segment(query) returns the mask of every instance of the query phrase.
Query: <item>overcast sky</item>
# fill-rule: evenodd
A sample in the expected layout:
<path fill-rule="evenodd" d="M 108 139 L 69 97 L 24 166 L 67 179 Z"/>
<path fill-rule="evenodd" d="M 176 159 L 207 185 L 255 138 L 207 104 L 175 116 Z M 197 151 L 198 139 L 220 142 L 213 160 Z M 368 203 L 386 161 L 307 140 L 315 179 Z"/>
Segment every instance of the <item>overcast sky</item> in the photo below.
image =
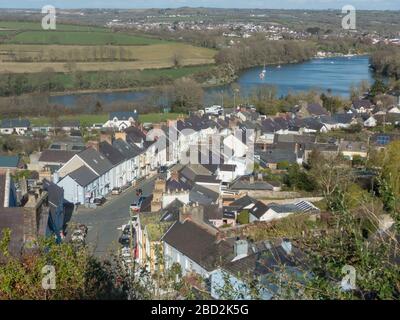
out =
<path fill-rule="evenodd" d="M 40 8 L 45 5 L 51 4 L 59 8 L 167 8 L 187 6 L 196 7 L 202 6 L 207 7 L 236 8 L 260 8 L 283 9 L 320 9 L 335 8 L 340 9 L 345 5 L 350 4 L 359 9 L 396 10 L 400 10 L 400 0 L 112 0 L 114 1 L 106 0 L 16 0 L 12 1 L 6 0 L 0 0 L 0 8 Z"/>

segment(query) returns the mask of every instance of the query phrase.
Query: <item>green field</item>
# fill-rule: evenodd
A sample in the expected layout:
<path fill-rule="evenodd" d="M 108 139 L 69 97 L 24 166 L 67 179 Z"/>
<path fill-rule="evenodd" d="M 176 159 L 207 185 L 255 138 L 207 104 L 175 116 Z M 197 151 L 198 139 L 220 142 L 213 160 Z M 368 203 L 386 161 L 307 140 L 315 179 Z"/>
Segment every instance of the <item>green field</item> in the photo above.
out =
<path fill-rule="evenodd" d="M 25 32 L 19 33 L 11 39 L 7 40 L 6 43 L 19 44 L 38 44 L 45 45 L 49 44 L 66 45 L 147 45 L 163 43 L 164 41 L 132 35 L 120 33 L 103 32 L 93 31 L 27 31 Z"/>
<path fill-rule="evenodd" d="M 60 45 L 146 45 L 163 43 L 166 41 L 151 38 L 138 36 L 125 33 L 115 33 L 111 30 L 107 28 L 87 26 L 58 24 L 56 26 L 56 30 L 42 30 L 41 21 L 35 22 L 9 21 L 2 21 L 0 24 L 0 35 L 6 35 L 12 33 L 17 33 L 11 39 L 7 39 L 5 43 L 14 44 L 34 44 L 47 45 L 51 44 Z"/>
<path fill-rule="evenodd" d="M 104 114 L 88 115 L 84 114 L 82 115 L 74 115 L 64 116 L 60 117 L 60 120 L 79 120 L 82 126 L 91 126 L 98 123 L 104 123 L 108 120 L 109 114 Z M 169 120 L 173 120 L 177 118 L 180 114 L 172 113 L 165 113 L 167 114 L 159 113 L 150 113 L 148 114 L 144 114 L 139 116 L 139 121 L 143 123 L 156 123 L 162 121 Z M 47 125 L 51 122 L 49 118 L 43 117 L 38 118 L 30 118 L 31 124 L 33 126 L 42 126 Z"/>
<path fill-rule="evenodd" d="M 10 35 L 16 31 L 10 30 L 1 30 L 0 28 L 0 36 L 5 36 Z"/>
<path fill-rule="evenodd" d="M 43 85 L 53 92 L 59 92 L 77 90 L 94 90 L 150 87 L 167 84 L 172 80 L 210 69 L 215 62 L 214 58 L 217 51 L 180 42 L 169 41 L 156 38 L 122 32 L 115 32 L 107 28 L 72 25 L 57 25 L 57 30 L 41 30 L 41 24 L 30 22 L 2 21 L 0 25 L 0 77 L 4 74 L 11 74 L 15 82 L 9 81 L 6 86 L 0 87 L 0 96 L 17 95 L 43 90 Z M 43 84 L 43 76 L 45 72 L 48 80 L 48 84 Z"/>
<path fill-rule="evenodd" d="M 42 30 L 41 21 L 34 22 L 26 21 L 0 21 L 0 29 L 15 30 Z M 99 27 L 85 26 L 75 25 L 57 24 L 55 28 L 59 31 L 111 31 L 108 29 Z"/>

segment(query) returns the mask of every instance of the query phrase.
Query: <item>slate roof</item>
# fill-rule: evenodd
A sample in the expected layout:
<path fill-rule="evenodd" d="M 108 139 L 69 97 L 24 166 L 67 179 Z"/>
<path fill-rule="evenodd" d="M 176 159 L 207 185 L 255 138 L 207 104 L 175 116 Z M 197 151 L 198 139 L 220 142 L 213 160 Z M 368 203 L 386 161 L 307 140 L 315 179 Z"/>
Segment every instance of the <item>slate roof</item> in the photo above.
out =
<path fill-rule="evenodd" d="M 307 110 L 311 115 L 321 116 L 322 115 L 327 115 L 329 114 L 328 111 L 319 104 L 317 103 L 312 103 L 307 105 Z"/>
<path fill-rule="evenodd" d="M 48 192 L 48 201 L 52 204 L 57 205 L 64 200 L 64 192 L 63 188 L 60 187 L 52 182 L 47 180 L 48 179 L 44 179 L 43 182 L 43 186 L 44 190 Z"/>
<path fill-rule="evenodd" d="M 186 165 L 185 167 L 181 169 L 180 174 L 182 176 L 189 180 L 194 181 L 197 175 L 205 175 L 210 174 L 210 171 L 203 166 L 201 165 L 189 164 L 191 165 Z"/>
<path fill-rule="evenodd" d="M 241 209 L 246 207 L 252 204 L 258 203 L 257 202 L 257 200 L 247 195 L 243 197 L 236 200 L 229 205 L 232 206 L 238 207 Z"/>
<path fill-rule="evenodd" d="M 214 235 L 206 229 L 187 219 L 184 223 L 176 222 L 173 225 L 162 238 L 162 240 L 201 266 L 208 271 L 212 271 L 217 267 L 220 260 L 233 255 L 233 245 L 223 240 L 217 243 L 215 235 Z"/>
<path fill-rule="evenodd" d="M 245 177 L 241 177 L 235 181 L 231 184 L 230 189 L 235 190 L 273 190 L 274 186 L 267 182 L 263 181 L 255 181 L 252 183 L 247 179 Z"/>
<path fill-rule="evenodd" d="M 195 178 L 195 182 L 198 183 L 207 183 L 218 184 L 222 181 L 220 180 L 218 180 L 216 176 L 206 175 L 197 175 Z"/>
<path fill-rule="evenodd" d="M 60 163 L 64 164 L 70 160 L 70 159 L 77 153 L 73 151 L 59 150 L 52 150 L 48 149 L 43 151 L 40 156 L 39 159 L 40 162 L 47 162 Z"/>
<path fill-rule="evenodd" d="M 85 166 L 83 166 L 68 174 L 73 180 L 77 182 L 80 186 L 85 187 L 98 178 L 98 175 L 97 175 L 90 169 Z"/>
<path fill-rule="evenodd" d="M 175 179 L 170 178 L 170 179 L 167 180 L 166 185 L 166 189 L 171 191 L 180 190 L 190 190 L 192 187 L 192 185 L 186 181 L 182 180 L 181 178 Z"/>
<path fill-rule="evenodd" d="M 296 125 L 297 125 L 302 128 L 305 128 L 313 130 L 320 131 L 324 126 L 318 119 L 312 118 L 304 118 L 302 119 L 296 119 Z"/>
<path fill-rule="evenodd" d="M 138 128 L 134 126 L 133 126 L 126 128 L 124 132 L 126 133 L 126 141 L 129 143 L 133 144 L 137 143 L 141 143 L 146 140 L 146 134 L 143 132 Z"/>
<path fill-rule="evenodd" d="M 121 139 L 118 139 L 113 142 L 113 147 L 117 149 L 120 153 L 124 155 L 125 159 L 131 159 L 139 155 L 143 152 L 143 150 L 133 144 L 130 144 Z"/>
<path fill-rule="evenodd" d="M 20 157 L 18 156 L 0 156 L 0 167 L 5 168 L 18 168 L 20 161 Z"/>
<path fill-rule="evenodd" d="M 23 207 L 9 208 L 0 208 L 0 230 L 3 230 L 7 228 L 11 230 L 11 237 L 9 245 L 9 251 L 11 255 L 17 257 L 21 255 L 24 241 L 25 211 Z M 0 262 L 3 258 L 2 253 L 0 253 Z"/>
<path fill-rule="evenodd" d="M 263 202 L 259 201 L 257 201 L 257 202 L 249 211 L 252 215 L 258 218 L 261 218 L 269 208 Z"/>
<path fill-rule="evenodd" d="M 370 100 L 364 99 L 360 100 L 356 100 L 352 101 L 353 108 L 357 109 L 364 108 L 372 108 L 373 104 Z"/>
<path fill-rule="evenodd" d="M 219 204 L 210 204 L 212 205 L 208 205 L 204 206 L 204 219 L 206 222 L 210 220 L 219 220 L 224 218 L 224 213 L 223 208 L 221 208 L 220 209 Z"/>
<path fill-rule="evenodd" d="M 339 150 L 343 152 L 343 151 L 356 152 L 366 152 L 368 151 L 368 147 L 367 143 L 362 142 L 358 141 L 342 141 L 339 146 Z"/>
<path fill-rule="evenodd" d="M 100 176 L 111 170 L 113 168 L 113 164 L 104 156 L 94 149 L 92 148 L 88 148 L 78 154 L 78 156 Z"/>
<path fill-rule="evenodd" d="M 126 121 L 130 119 L 128 118 L 134 118 L 132 119 L 137 120 L 139 116 L 140 115 L 136 112 L 132 111 L 119 111 L 115 112 L 111 112 L 109 115 L 109 120 L 114 120 L 112 119 L 116 118 L 120 121 Z"/>
<path fill-rule="evenodd" d="M 1 128 L 26 128 L 30 127 L 30 121 L 25 119 L 3 119 L 1 122 Z"/>
<path fill-rule="evenodd" d="M 310 143 L 305 145 L 305 150 L 315 150 L 329 152 L 338 152 L 339 148 L 340 147 L 336 144 L 330 143 Z"/>
<path fill-rule="evenodd" d="M 199 185 L 195 185 L 191 190 L 189 194 L 189 200 L 192 202 L 201 204 L 205 205 L 213 203 L 215 203 L 219 197 L 219 193 L 213 191 L 207 188 L 203 187 Z"/>
<path fill-rule="evenodd" d="M 313 133 L 313 135 L 306 135 L 288 134 L 275 134 L 274 137 L 274 143 L 305 143 L 314 142 L 316 141 L 316 137 Z"/>
<path fill-rule="evenodd" d="M 294 163 L 298 160 L 293 150 L 289 149 L 269 149 L 271 150 L 263 151 L 257 151 L 256 154 L 260 156 L 261 162 L 261 164 L 276 163 L 286 161 L 290 163 Z"/>
<path fill-rule="evenodd" d="M 333 115 L 332 114 L 332 118 L 336 123 L 345 124 L 350 124 L 352 121 L 354 117 L 354 115 L 350 113 L 337 113 Z"/>
<path fill-rule="evenodd" d="M 292 244 L 291 252 L 287 252 L 284 248 L 282 244 L 278 245 L 269 243 L 267 240 L 256 244 L 257 249 L 246 257 L 233 261 L 229 261 L 223 265 L 223 269 L 236 276 L 243 277 L 258 277 L 272 273 L 282 269 L 284 267 L 300 268 L 298 269 L 302 271 L 305 266 L 304 254 L 296 247 Z M 249 247 L 255 247 L 250 245 L 249 245 Z"/>
<path fill-rule="evenodd" d="M 234 172 L 236 169 L 236 165 L 226 164 L 222 164 L 218 166 L 220 171 L 229 172 Z"/>
<path fill-rule="evenodd" d="M 117 165 L 123 162 L 125 159 L 124 155 L 117 149 L 115 148 L 107 142 L 105 141 L 104 141 L 99 144 L 99 152 L 105 156 L 113 165 Z"/>
<path fill-rule="evenodd" d="M 50 212 L 51 218 L 52 216 L 53 221 L 56 221 L 56 217 L 57 211 L 59 205 L 63 206 L 64 196 L 64 189 L 53 183 L 45 179 L 44 181 L 43 179 L 43 187 L 48 193 L 48 197 Z"/>
<path fill-rule="evenodd" d="M 179 216 L 180 210 L 184 205 L 184 203 L 177 199 L 176 199 L 170 203 L 167 207 L 161 210 L 162 214 L 161 221 L 164 222 L 164 221 L 167 222 L 175 221 L 179 220 Z"/>

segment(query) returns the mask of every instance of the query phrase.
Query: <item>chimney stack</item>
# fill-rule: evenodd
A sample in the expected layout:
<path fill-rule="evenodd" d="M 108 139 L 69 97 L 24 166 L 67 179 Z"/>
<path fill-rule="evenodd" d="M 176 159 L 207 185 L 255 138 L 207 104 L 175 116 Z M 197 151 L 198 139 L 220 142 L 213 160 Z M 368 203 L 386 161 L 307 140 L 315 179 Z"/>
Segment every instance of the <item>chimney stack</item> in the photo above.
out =
<path fill-rule="evenodd" d="M 87 148 L 92 148 L 96 150 L 97 151 L 99 151 L 99 142 L 97 141 L 90 140 L 92 141 L 88 141 L 86 145 Z"/>
<path fill-rule="evenodd" d="M 176 181 L 180 180 L 179 179 L 179 172 L 177 170 L 173 170 L 171 173 L 171 177 L 170 178 Z"/>
<path fill-rule="evenodd" d="M 281 246 L 288 255 L 292 254 L 292 243 L 287 239 L 283 239 L 281 245 Z"/>
<path fill-rule="evenodd" d="M 248 244 L 247 240 L 243 240 L 237 239 L 234 244 L 234 256 L 235 256 L 234 260 L 235 260 L 246 257 L 248 254 Z"/>
<path fill-rule="evenodd" d="M 112 144 L 112 134 L 107 132 L 101 132 L 100 135 L 100 142 L 108 142 L 111 146 Z"/>
<path fill-rule="evenodd" d="M 124 132 L 117 132 L 115 133 L 115 137 L 116 141 L 118 139 L 120 139 L 126 142 L 126 140 L 127 134 Z"/>

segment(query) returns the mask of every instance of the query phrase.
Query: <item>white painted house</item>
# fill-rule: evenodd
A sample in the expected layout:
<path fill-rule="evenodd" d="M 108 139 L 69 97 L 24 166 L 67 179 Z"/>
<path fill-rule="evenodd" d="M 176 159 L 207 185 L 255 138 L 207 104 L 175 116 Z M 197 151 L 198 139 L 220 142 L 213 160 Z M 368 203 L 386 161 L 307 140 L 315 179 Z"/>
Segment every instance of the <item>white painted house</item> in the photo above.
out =
<path fill-rule="evenodd" d="M 70 202 L 83 204 L 92 203 L 95 198 L 101 197 L 107 195 L 114 187 L 113 164 L 103 155 L 93 148 L 89 148 L 75 155 L 59 169 L 55 176 L 56 184 L 65 189 L 65 199 Z"/>
<path fill-rule="evenodd" d="M 29 120 L 19 119 L 3 119 L 1 122 L 0 133 L 3 134 L 8 134 L 6 135 L 13 134 L 22 135 L 26 134 L 28 130 L 29 130 L 31 125 Z"/>
<path fill-rule="evenodd" d="M 363 125 L 366 127 L 375 127 L 377 124 L 377 120 L 372 116 L 371 116 L 366 120 L 364 121 Z"/>
<path fill-rule="evenodd" d="M 109 120 L 102 126 L 105 128 L 111 128 L 118 131 L 122 131 L 136 123 L 138 119 L 139 115 L 136 110 L 134 111 L 130 111 L 122 112 L 124 111 L 115 112 L 111 112 L 109 116 Z"/>

